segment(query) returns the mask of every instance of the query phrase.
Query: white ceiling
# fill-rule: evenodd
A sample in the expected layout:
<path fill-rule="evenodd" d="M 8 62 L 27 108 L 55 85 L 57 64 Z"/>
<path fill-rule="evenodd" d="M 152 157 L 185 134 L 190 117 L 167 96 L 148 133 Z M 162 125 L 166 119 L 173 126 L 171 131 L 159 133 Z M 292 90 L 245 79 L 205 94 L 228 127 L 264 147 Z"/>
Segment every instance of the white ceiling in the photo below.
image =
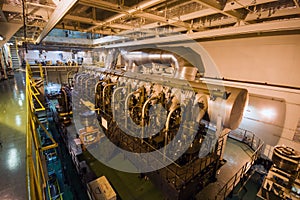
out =
<path fill-rule="evenodd" d="M 160 34 L 178 32 L 187 34 L 199 35 L 200 38 L 208 32 L 232 29 L 259 24 L 268 27 L 267 22 L 285 22 L 295 20 L 297 27 L 300 27 L 299 21 L 300 15 L 299 0 L 143 0 L 133 0 L 129 1 L 121 0 L 65 0 L 61 1 L 55 0 L 28 0 L 24 3 L 26 31 L 26 38 L 27 42 L 40 43 L 53 28 L 91 33 L 99 36 L 127 34 L 129 30 L 142 30 L 144 38 L 148 36 L 146 30 L 151 29 L 150 33 L 156 32 Z M 23 5 L 21 0 L 4 0 L 1 5 L 0 16 L 1 23 L 8 23 L 15 27 L 19 27 L 23 25 Z M 18 40 L 24 40 L 23 28 L 14 35 Z M 11 36 L 11 31 L 1 28 L 3 34 L 8 38 Z M 239 30 L 235 33 L 230 34 L 239 34 Z"/>

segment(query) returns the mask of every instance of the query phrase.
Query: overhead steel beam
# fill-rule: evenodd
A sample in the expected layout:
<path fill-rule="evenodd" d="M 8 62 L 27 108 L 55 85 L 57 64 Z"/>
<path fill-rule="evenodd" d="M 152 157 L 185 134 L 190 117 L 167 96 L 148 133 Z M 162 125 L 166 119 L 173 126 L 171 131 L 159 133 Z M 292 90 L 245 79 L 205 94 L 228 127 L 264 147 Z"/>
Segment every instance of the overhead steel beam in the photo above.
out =
<path fill-rule="evenodd" d="M 98 0 L 80 0 L 79 3 L 79 4 L 84 5 L 89 7 L 93 7 L 98 8 L 109 11 L 119 13 L 123 13 L 127 12 L 125 10 L 129 8 L 125 7 L 121 7 L 114 3 L 106 2 L 108 1 Z"/>
<path fill-rule="evenodd" d="M 248 14 L 246 18 L 245 17 L 245 21 L 252 21 L 260 19 L 274 18 L 279 17 L 292 15 L 296 15 L 300 14 L 300 8 L 296 8 L 298 7 L 294 8 L 286 8 L 278 10 L 274 10 L 274 13 L 272 10 L 260 12 L 258 16 L 258 13 L 254 13 Z"/>
<path fill-rule="evenodd" d="M 0 10 L 0 14 L 3 22 L 7 22 L 7 19 L 2 10 L 1 8 Z"/>
<path fill-rule="evenodd" d="M 126 39 L 126 37 L 118 36 L 107 36 L 105 37 L 104 37 L 96 39 L 93 40 L 93 44 L 95 45 L 104 44 L 102 43 L 112 42 L 124 39 Z"/>
<path fill-rule="evenodd" d="M 90 18 L 83 17 L 71 15 L 69 14 L 64 17 L 64 19 L 68 20 L 77 21 L 88 24 L 100 25 L 104 22 L 97 21 Z"/>
<path fill-rule="evenodd" d="M 35 42 L 38 44 L 39 43 L 45 38 L 48 34 L 57 24 L 66 14 L 75 4 L 78 0 L 63 0 L 65 1 L 60 1 L 56 8 L 52 14 L 47 24 Z"/>
<path fill-rule="evenodd" d="M 112 48 L 134 46 L 150 44 L 160 44 L 173 42 L 184 41 L 193 41 L 194 39 L 209 38 L 237 35 L 246 34 L 256 33 L 273 32 L 283 31 L 296 30 L 300 30 L 300 19 L 295 19 L 291 20 L 275 21 L 255 24 L 252 24 L 241 26 L 210 30 L 189 34 L 176 35 L 172 36 L 148 39 L 135 41 L 125 42 L 120 41 L 120 43 L 105 45 L 100 47 L 108 48 Z"/>
<path fill-rule="evenodd" d="M 67 30 L 77 31 L 81 31 L 84 32 L 84 29 L 83 29 L 79 27 L 71 26 L 67 25 L 57 24 L 55 27 L 55 28 Z"/>
<path fill-rule="evenodd" d="M 270 11 L 266 11 L 260 12 L 260 14 L 258 17 L 258 13 L 249 13 L 245 19 L 244 20 L 245 22 L 249 22 L 254 21 L 260 19 L 269 19 L 281 17 L 283 16 L 296 15 L 300 13 L 300 8 L 287 8 L 285 9 L 277 10 L 274 12 Z M 231 18 L 226 18 L 224 19 L 219 20 L 208 22 L 207 22 L 203 25 L 205 28 L 208 27 L 222 26 L 223 25 L 233 24 L 235 23 L 235 19 Z M 177 28 L 173 30 L 176 32 L 180 32 L 185 30 L 183 29 Z M 198 25 L 196 24 L 195 24 L 193 25 Z"/>
<path fill-rule="evenodd" d="M 250 6 L 260 5 L 262 4 L 274 2 L 278 2 L 278 0 L 254 0 L 256 1 L 250 0 L 237 0 L 239 1 L 235 0 L 237 1 L 230 1 L 230 2 L 228 1 L 223 9 L 223 11 L 227 11 L 234 10 L 242 8 L 246 8 Z"/>
<path fill-rule="evenodd" d="M 249 34 L 254 33 L 258 33 L 256 34 L 267 32 L 290 31 L 288 30 L 300 30 L 300 19 L 294 19 L 296 20 L 292 20 L 274 21 L 261 23 L 245 25 L 243 26 L 232 27 L 220 29 L 215 29 L 207 31 L 200 32 L 189 35 L 188 36 L 193 39 L 206 38 L 215 37 L 219 37 L 233 35 Z"/>
<path fill-rule="evenodd" d="M 105 25 L 105 22 L 94 20 L 91 18 L 82 17 L 71 15 L 67 15 L 63 18 L 65 19 L 75 21 L 77 21 L 88 24 L 92 24 L 96 26 L 101 26 Z M 134 28 L 134 27 L 127 25 L 123 24 L 111 23 L 112 24 L 108 23 L 110 24 L 106 24 L 106 26 L 114 28 L 122 29 L 126 30 L 130 30 Z"/>
<path fill-rule="evenodd" d="M 84 29 L 72 26 L 64 25 L 63 27 L 60 23 L 59 25 L 56 25 L 55 28 L 62 29 L 72 30 L 74 31 L 89 32 L 85 29 Z M 112 32 L 107 30 L 98 30 L 93 32 L 96 33 L 107 35 L 112 35 L 116 34 Z"/>
<path fill-rule="evenodd" d="M 217 13 L 216 11 L 209 8 L 201 10 L 200 10 L 180 16 L 180 20 L 183 21 L 185 21 L 201 17 L 214 14 Z M 156 22 L 148 24 L 147 24 L 141 27 L 141 29 L 155 28 L 161 26 L 161 24 L 159 24 Z M 176 20 L 175 18 L 171 18 L 171 23 L 169 20 L 169 24 L 172 25 L 172 22 L 176 22 Z"/>
<path fill-rule="evenodd" d="M 141 18 L 151 19 L 159 22 L 160 22 L 172 25 L 179 27 L 182 27 L 187 29 L 187 31 L 190 27 L 190 25 L 189 24 L 182 21 L 171 19 L 167 19 L 163 17 L 156 15 L 148 13 L 143 12 L 139 12 L 133 15 Z"/>
<path fill-rule="evenodd" d="M 135 28 L 132 26 L 127 25 L 123 24 L 113 23 L 111 24 L 107 24 L 108 27 L 116 28 L 118 29 L 131 30 Z"/>
<path fill-rule="evenodd" d="M 117 12 L 121 14 L 118 14 L 105 20 L 105 23 L 109 23 L 119 19 L 128 15 L 134 14 L 135 12 L 143 10 L 158 4 L 165 1 L 166 0 L 148 0 L 141 2 L 138 4 L 130 8 L 122 6 L 117 6 L 119 5 L 109 3 L 101 0 L 80 0 L 80 2 L 78 3 L 82 4 L 107 10 Z M 95 26 L 93 27 L 92 27 L 88 30 L 90 31 L 99 27 L 100 26 Z"/>
<path fill-rule="evenodd" d="M 296 7 L 299 8 L 299 2 L 297 0 L 293 0 L 295 4 Z"/>
<path fill-rule="evenodd" d="M 41 28 L 45 27 L 46 23 L 47 22 L 39 22 L 35 21 L 34 23 L 30 24 L 26 24 L 27 27 L 37 27 Z"/>
<path fill-rule="evenodd" d="M 201 10 L 200 10 L 180 16 L 180 20 L 185 21 L 197 18 L 205 17 L 206 16 L 215 14 L 219 13 L 219 10 L 214 9 L 210 8 L 206 8 Z M 224 7 L 223 11 L 228 12 L 226 11 L 238 9 L 242 8 L 246 6 L 250 6 L 252 0 L 239 0 L 240 4 L 233 4 L 233 6 L 230 2 L 226 3 L 225 7 Z M 161 26 L 161 25 L 156 22 L 154 23 L 147 24 L 141 27 L 142 29 L 155 28 Z M 260 4 L 272 2 L 277 1 L 275 0 L 255 0 L 257 1 L 256 3 L 257 5 Z M 177 29 L 180 31 L 184 31 L 184 29 L 180 28 Z M 169 24 L 171 24 L 170 21 Z"/>
<path fill-rule="evenodd" d="M 192 0 L 192 1 L 202 4 L 202 5 L 217 11 L 218 12 L 224 15 L 234 18 L 238 20 L 241 20 L 243 18 L 242 14 L 235 10 L 232 10 L 224 11 L 221 4 L 218 3 L 218 1 L 204 0 Z"/>
<path fill-rule="evenodd" d="M 42 4 L 34 3 L 30 2 L 26 2 L 27 5 L 36 7 L 48 9 L 53 10 L 57 7 Z"/>
<path fill-rule="evenodd" d="M 22 7 L 15 6 L 8 4 L 3 4 L 2 9 L 5 12 L 15 13 L 19 13 L 19 14 L 23 12 L 23 11 Z M 37 15 L 45 17 L 45 19 L 47 19 L 49 14 L 49 9 L 43 9 L 45 8 L 41 9 L 40 9 L 35 12 L 35 15 Z M 29 4 L 27 5 L 29 5 L 27 9 L 27 13 L 29 13 L 33 12 L 35 8 L 37 8 L 36 6 L 32 6 Z M 52 13 L 53 10 L 54 9 L 50 9 Z"/>
<path fill-rule="evenodd" d="M 106 25 L 106 26 L 111 27 L 124 29 L 129 30 L 133 28 L 135 28 L 130 26 L 128 27 L 124 27 L 129 25 L 122 25 L 110 24 L 110 23 L 128 15 L 133 15 L 138 17 L 143 18 L 149 19 L 164 23 L 169 24 L 169 23 L 175 26 L 182 27 L 183 27 L 187 30 L 191 28 L 189 24 L 179 20 L 171 19 L 167 19 L 163 17 L 153 14 L 142 11 L 141 7 L 142 8 L 145 9 L 152 5 L 154 1 L 150 1 L 152 2 L 151 4 L 148 0 L 147 3 L 145 1 L 145 5 L 143 4 L 139 6 L 135 6 L 135 8 L 131 8 L 122 9 L 118 8 L 114 8 L 112 4 L 109 9 L 113 8 L 114 10 L 119 12 L 122 14 L 119 14 L 110 18 L 109 18 L 102 23 L 96 25 L 88 29 L 88 31 L 90 31 L 97 28 L 98 27 Z M 106 9 L 107 5 L 111 3 L 106 2 L 104 3 L 101 1 L 97 1 L 97 5 L 103 9 Z M 104 5 L 106 6 L 102 6 L 102 4 Z"/>
<path fill-rule="evenodd" d="M 18 13 L 22 13 L 23 12 L 22 7 L 19 7 L 4 3 L 2 7 L 2 10 L 6 12 Z"/>
<path fill-rule="evenodd" d="M 113 32 L 110 30 L 96 30 L 92 33 L 96 33 L 104 35 L 114 35 L 118 33 Z"/>
<path fill-rule="evenodd" d="M 52 43 L 69 44 L 87 45 L 89 46 L 93 44 L 93 40 L 92 39 L 76 38 L 59 37 L 49 36 L 47 36 L 43 42 Z"/>

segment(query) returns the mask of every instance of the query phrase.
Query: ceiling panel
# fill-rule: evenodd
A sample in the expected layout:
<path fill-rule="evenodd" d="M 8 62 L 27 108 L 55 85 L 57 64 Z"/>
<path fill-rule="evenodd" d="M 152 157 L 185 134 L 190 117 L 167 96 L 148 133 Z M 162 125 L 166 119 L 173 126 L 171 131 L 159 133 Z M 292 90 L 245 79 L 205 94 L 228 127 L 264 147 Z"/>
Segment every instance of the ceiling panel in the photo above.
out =
<path fill-rule="evenodd" d="M 104 35 L 112 35 L 125 33 L 129 30 L 138 29 L 160 29 L 160 31 L 178 31 L 182 33 L 200 32 L 212 29 L 220 29 L 230 27 L 244 26 L 252 24 L 258 24 L 271 21 L 296 19 L 300 18 L 299 0 L 197 0 L 133 0 L 129 1 L 121 0 L 79 0 L 57 24 L 56 28 L 67 30 L 75 30 L 83 32 L 99 33 L 101 38 Z M 58 0 L 36 0 L 26 2 L 26 22 L 29 41 L 36 39 L 47 25 L 51 18 L 51 14 L 55 11 Z M 18 24 L 23 23 L 23 12 L 21 1 L 7 0 L 2 4 L 2 12 L 0 12 L 0 21 Z M 15 36 L 19 36 L 23 33 L 19 33 Z"/>

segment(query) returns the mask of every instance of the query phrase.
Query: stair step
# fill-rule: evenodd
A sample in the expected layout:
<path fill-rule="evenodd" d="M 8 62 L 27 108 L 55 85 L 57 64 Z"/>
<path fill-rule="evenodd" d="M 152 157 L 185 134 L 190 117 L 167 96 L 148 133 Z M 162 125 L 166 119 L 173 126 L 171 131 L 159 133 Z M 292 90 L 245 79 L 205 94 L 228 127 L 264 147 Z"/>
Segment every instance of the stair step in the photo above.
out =
<path fill-rule="evenodd" d="M 12 67 L 15 68 L 15 69 L 20 67 L 19 59 L 16 45 L 16 41 L 14 40 L 10 40 L 12 41 L 8 41 L 14 45 L 11 45 L 10 47 L 11 55 L 12 63 Z"/>

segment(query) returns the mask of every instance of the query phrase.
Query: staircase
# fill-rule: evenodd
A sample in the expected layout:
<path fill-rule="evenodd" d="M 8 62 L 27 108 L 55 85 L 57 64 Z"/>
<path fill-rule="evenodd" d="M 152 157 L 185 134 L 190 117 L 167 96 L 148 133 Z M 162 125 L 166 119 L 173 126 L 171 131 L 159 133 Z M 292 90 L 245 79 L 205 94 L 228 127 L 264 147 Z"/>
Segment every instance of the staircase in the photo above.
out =
<path fill-rule="evenodd" d="M 10 46 L 10 49 L 12 61 L 12 67 L 15 71 L 15 69 L 19 69 L 20 67 L 20 63 L 18 54 L 17 50 L 18 51 L 16 43 L 16 40 L 12 38 L 9 42 L 10 43 L 14 44 Z"/>

